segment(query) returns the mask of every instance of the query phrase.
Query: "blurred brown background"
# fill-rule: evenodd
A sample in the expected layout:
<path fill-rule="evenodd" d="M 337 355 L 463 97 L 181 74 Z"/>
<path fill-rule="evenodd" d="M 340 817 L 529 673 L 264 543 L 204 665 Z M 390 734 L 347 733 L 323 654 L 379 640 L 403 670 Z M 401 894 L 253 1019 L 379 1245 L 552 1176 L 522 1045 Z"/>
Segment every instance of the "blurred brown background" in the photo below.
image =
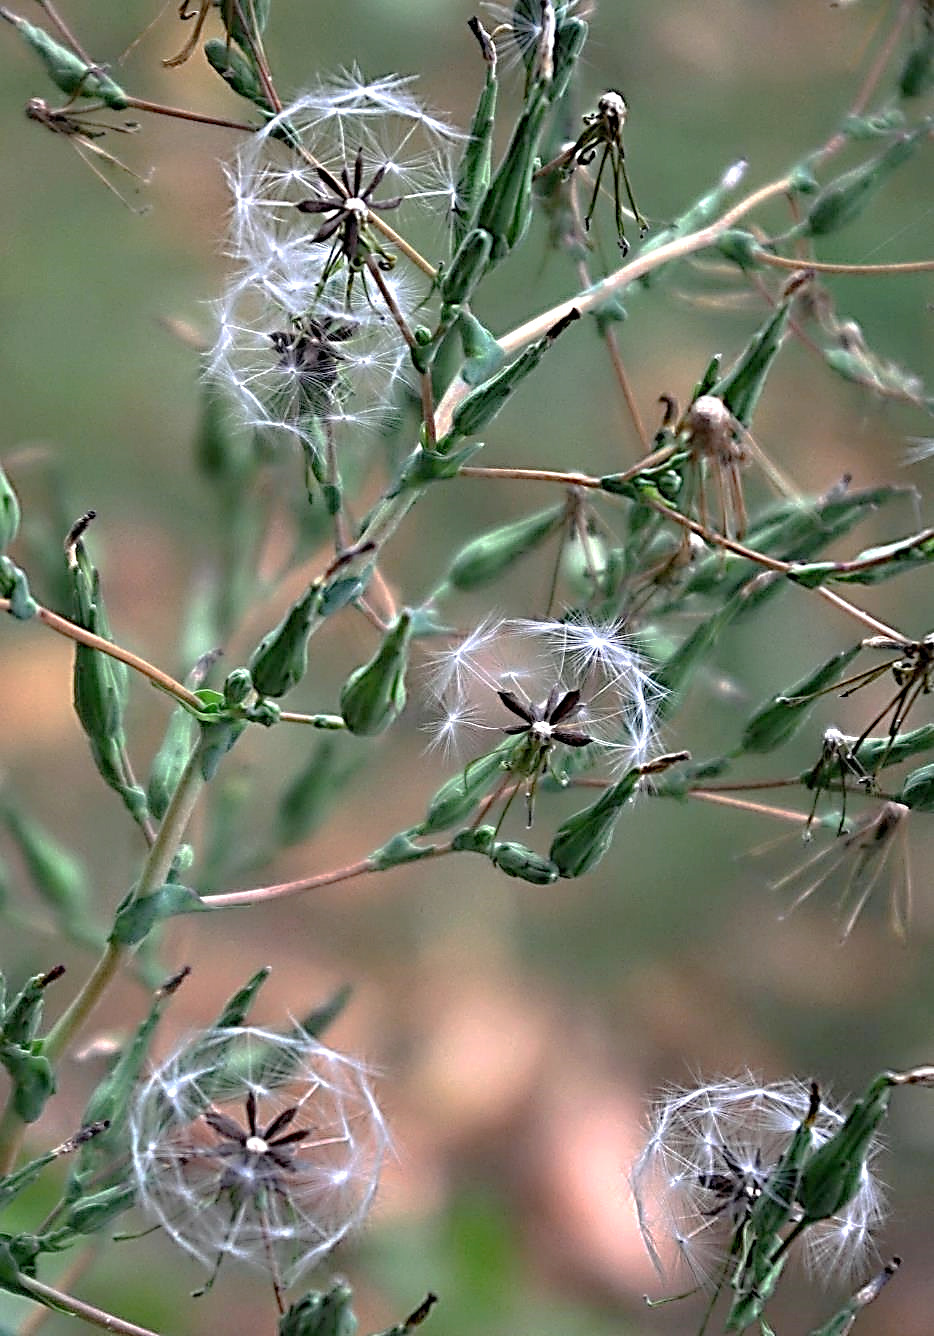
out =
<path fill-rule="evenodd" d="M 357 995 L 330 1040 L 376 1064 L 398 1149 L 369 1230 L 334 1266 L 354 1284 L 365 1331 L 400 1320 L 430 1288 L 442 1296 L 431 1331 L 636 1336 L 697 1330 L 698 1300 L 648 1313 L 640 1296 L 661 1292 L 637 1237 L 626 1182 L 648 1097 L 662 1083 L 751 1068 L 769 1077 L 815 1077 L 843 1099 L 881 1068 L 934 1060 L 931 837 L 922 817 L 911 822 L 916 918 L 906 947 L 887 935 L 881 898 L 840 949 L 832 899 L 823 893 L 785 922 L 769 881 L 802 855 L 795 842 L 754 860 L 747 851 L 779 833 L 771 823 L 703 805 L 679 807 L 644 800 L 626 814 L 611 855 L 591 877 L 542 890 L 493 876 L 474 858 L 413 867 L 276 906 L 174 926 L 165 958 L 195 965 L 162 1035 L 202 1023 L 255 967 L 274 965 L 256 1017 L 276 1025 L 349 979 Z M 117 639 L 177 673 L 180 608 L 218 546 L 213 506 L 190 464 L 198 401 L 196 358 L 163 327 L 170 318 L 210 331 L 209 303 L 224 281 L 222 162 L 236 138 L 226 131 L 154 118 L 110 147 L 153 181 L 131 201 L 152 206 L 142 218 L 120 206 L 67 146 L 20 117 L 27 96 L 51 95 L 38 64 L 5 24 L 0 35 L 2 104 L 0 447 L 30 517 L 98 511 L 94 540 Z M 631 105 L 626 157 L 642 210 L 662 226 L 743 156 L 759 185 L 823 142 L 850 101 L 895 11 L 885 2 L 836 7 L 818 0 L 668 0 L 655 4 L 603 0 L 582 69 L 582 111 L 607 87 L 621 87 Z M 70 706 L 69 647 L 37 627 L 7 625 L 0 640 L 0 721 L 5 779 L 87 861 L 106 907 L 121 898 L 140 853 L 133 832 L 92 771 Z M 268 41 L 281 90 L 356 60 L 367 74 L 422 71 L 425 98 L 466 125 L 480 76 L 461 0 L 275 1 Z M 757 438 L 801 485 L 819 493 L 848 472 L 857 486 L 894 477 L 926 489 L 932 464 L 902 469 L 906 437 L 931 433 L 926 419 L 846 385 L 791 341 L 771 379 L 756 421 Z M 860 633 L 794 591 L 728 637 L 664 744 L 712 753 L 759 702 Z M 561 376 L 530 383 L 489 432 L 483 462 L 607 471 L 631 461 L 634 447 L 597 341 L 569 338 Z M 620 341 L 646 419 L 663 391 L 685 398 L 711 353 L 735 356 L 763 315 L 760 306 L 721 304 L 720 281 L 686 266 L 652 296 L 633 295 Z M 262 1276 L 224 1276 L 210 1297 L 189 1302 L 200 1271 L 162 1238 L 107 1247 L 78 1292 L 168 1334 L 269 1330 L 271 1301 Z M 894 1207 L 880 1252 L 904 1256 L 903 1272 L 859 1323 L 860 1333 L 928 1334 L 934 1301 L 934 1099 L 910 1090 L 895 1100 L 883 1165 Z M 350 862 L 416 819 L 445 772 L 424 750 L 415 710 L 385 741 L 359 750 L 364 764 L 323 834 L 256 873 L 268 883 Z M 387 573 L 416 598 L 456 537 L 545 501 L 478 483 L 433 489 L 390 554 Z M 855 224 L 823 245 L 822 259 L 887 261 L 931 254 L 930 165 L 919 154 Z M 930 373 L 930 279 L 835 280 L 838 313 L 858 319 L 870 344 L 888 358 Z M 177 72 L 158 67 L 181 43 L 171 4 L 115 72 L 138 95 L 238 117 L 240 105 L 197 58 Z M 573 276 L 533 238 L 478 303 L 493 329 L 503 329 L 572 291 Z M 157 15 L 156 3 L 62 0 L 76 32 L 98 58 L 113 61 Z M 301 765 L 309 740 L 281 730 L 246 739 L 225 765 L 257 786 L 250 822 L 264 820 L 263 789 Z M 913 635 L 930 630 L 934 608 L 925 575 L 868 590 L 862 602 Z M 333 708 L 340 674 L 372 648 L 353 621 L 335 653 L 294 695 L 294 709 Z M 93 1058 L 66 1066 L 62 1091 L 35 1132 L 41 1146 L 65 1136 L 96 1071 Z M 840 1298 L 787 1279 L 773 1318 L 781 1336 L 808 1331 Z M 41 934 L 4 928 L 3 964 L 16 981 L 59 960 L 60 948 Z M 133 690 L 131 747 L 142 771 L 166 721 L 165 703 L 140 684 Z M 853 538 L 847 552 L 913 531 L 926 514 L 908 499 Z M 127 983 L 93 1033 L 122 1034 L 146 1005 L 140 989 Z M 805 740 L 762 769 L 792 775 L 814 758 Z M 831 699 L 813 717 L 846 728 L 863 715 Z M 531 602 L 543 602 L 547 571 L 522 574 Z M 232 666 L 266 626 L 261 614 L 226 660 Z M 0 1299 L 0 1321 L 16 1324 L 23 1307 Z M 70 951 L 68 989 L 89 961 Z M 18 0 L 25 17 L 41 22 L 39 6 Z"/>

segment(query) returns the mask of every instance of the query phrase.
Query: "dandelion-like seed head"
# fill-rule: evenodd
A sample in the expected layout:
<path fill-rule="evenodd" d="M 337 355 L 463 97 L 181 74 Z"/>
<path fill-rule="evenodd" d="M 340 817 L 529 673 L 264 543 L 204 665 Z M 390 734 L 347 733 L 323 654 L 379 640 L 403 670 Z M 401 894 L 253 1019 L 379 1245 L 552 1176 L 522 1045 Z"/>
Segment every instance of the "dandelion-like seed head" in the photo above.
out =
<path fill-rule="evenodd" d="M 545 747 L 587 753 L 590 759 L 604 758 L 614 770 L 642 761 L 655 738 L 655 713 L 663 692 L 652 679 L 641 658 L 615 624 L 521 619 L 488 620 L 434 656 L 429 671 L 429 689 L 437 722 L 432 726 L 438 744 L 449 750 L 469 739 L 489 750 L 497 737 L 521 731 L 515 716 L 519 713 L 532 740 Z"/>
<path fill-rule="evenodd" d="M 372 1092 L 363 1065 L 327 1048 L 299 1029 L 285 1036 L 250 1026 L 214 1030 L 191 1037 L 148 1078 L 134 1105 L 131 1127 L 132 1162 L 140 1204 L 178 1244 L 215 1271 L 225 1257 L 273 1268 L 274 1281 L 288 1285 L 322 1258 L 364 1219 L 373 1199 L 388 1141 L 387 1127 Z"/>
<path fill-rule="evenodd" d="M 445 218 L 455 186 L 450 152 L 464 136 L 422 104 L 413 92 L 414 79 L 392 76 L 367 81 L 355 67 L 303 93 L 245 143 L 227 175 L 233 201 L 229 243 L 232 253 L 250 266 L 261 260 L 269 237 L 311 237 L 316 225 L 299 211 L 298 205 L 333 192 L 322 172 L 341 185 L 345 170 L 352 181 L 358 156 L 362 183 L 380 177 L 371 197 L 373 209 L 398 199 L 392 210 L 393 227 L 404 233 L 416 214 L 426 211 Z M 308 278 L 324 273 L 330 246 L 307 248 Z"/>
<path fill-rule="evenodd" d="M 794 1133 L 810 1111 L 811 1090 L 805 1083 L 793 1080 L 763 1084 L 747 1073 L 743 1078 L 726 1078 L 694 1088 L 672 1088 L 651 1107 L 648 1140 L 632 1171 L 631 1182 L 642 1238 L 653 1262 L 662 1276 L 683 1268 L 702 1283 L 716 1283 L 721 1277 L 739 1231 L 760 1196 L 777 1193 L 773 1174 Z M 842 1214 L 812 1225 L 804 1233 L 804 1257 L 810 1269 L 822 1279 L 857 1269 L 872 1246 L 872 1232 L 884 1216 L 883 1193 L 870 1164 L 879 1148 L 874 1146 L 862 1170 L 858 1190 Z M 846 1115 L 826 1100 L 820 1101 L 812 1131 L 814 1150 L 827 1142 L 843 1125 Z M 802 1214 L 794 1202 L 787 1203 L 790 1225 Z"/>

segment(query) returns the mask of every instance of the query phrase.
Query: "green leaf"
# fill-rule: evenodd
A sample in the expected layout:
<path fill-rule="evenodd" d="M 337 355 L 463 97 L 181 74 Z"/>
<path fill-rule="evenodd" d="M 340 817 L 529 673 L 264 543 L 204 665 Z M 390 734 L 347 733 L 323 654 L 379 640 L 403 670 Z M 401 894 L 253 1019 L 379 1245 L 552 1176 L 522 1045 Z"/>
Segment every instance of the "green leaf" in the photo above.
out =
<path fill-rule="evenodd" d="M 755 712 L 746 723 L 740 744 L 735 754 L 768 752 L 790 739 L 802 724 L 815 701 L 815 697 L 839 680 L 844 670 L 860 651 L 862 646 L 858 644 L 832 656 L 810 674 L 793 684 L 786 692 L 775 695 Z"/>
<path fill-rule="evenodd" d="M 166 883 L 151 893 L 126 900 L 118 909 L 109 939 L 115 945 L 134 946 L 143 940 L 157 923 L 169 918 L 189 913 L 208 912 L 208 907 L 194 891 L 177 883 Z"/>

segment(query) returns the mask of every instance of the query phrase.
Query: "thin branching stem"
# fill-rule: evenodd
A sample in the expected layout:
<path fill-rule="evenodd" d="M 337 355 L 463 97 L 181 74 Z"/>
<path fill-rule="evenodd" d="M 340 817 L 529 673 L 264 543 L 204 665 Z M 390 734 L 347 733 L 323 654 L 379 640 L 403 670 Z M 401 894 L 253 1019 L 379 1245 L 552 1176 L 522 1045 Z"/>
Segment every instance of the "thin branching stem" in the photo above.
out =
<path fill-rule="evenodd" d="M 120 1334 L 120 1336 L 160 1336 L 157 1332 L 127 1321 L 50 1286 L 34 1278 L 20 1273 L 16 1283 L 47 1307 L 67 1314 L 106 1331 Z"/>

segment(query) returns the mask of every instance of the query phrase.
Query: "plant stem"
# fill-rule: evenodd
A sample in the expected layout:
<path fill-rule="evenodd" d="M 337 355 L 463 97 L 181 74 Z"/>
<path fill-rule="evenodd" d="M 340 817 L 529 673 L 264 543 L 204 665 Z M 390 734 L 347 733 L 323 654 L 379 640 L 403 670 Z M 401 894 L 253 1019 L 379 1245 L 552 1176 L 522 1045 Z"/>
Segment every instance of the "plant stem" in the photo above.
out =
<path fill-rule="evenodd" d="M 910 274 L 934 270 L 934 259 L 884 264 L 847 264 L 798 259 L 776 255 L 758 248 L 755 252 L 755 259 L 765 265 L 796 271 L 809 271 L 853 275 Z"/>
<path fill-rule="evenodd" d="M 246 123 L 213 116 L 133 97 L 128 96 L 126 100 L 128 107 L 151 114 L 164 116 L 250 133 L 254 133 L 258 127 Z"/>
<path fill-rule="evenodd" d="M 120 1333 L 124 1336 L 160 1336 L 155 1331 L 129 1322 L 21 1273 L 17 1279 L 17 1284 L 46 1306 L 78 1318 L 90 1324 L 110 1332 Z"/>

